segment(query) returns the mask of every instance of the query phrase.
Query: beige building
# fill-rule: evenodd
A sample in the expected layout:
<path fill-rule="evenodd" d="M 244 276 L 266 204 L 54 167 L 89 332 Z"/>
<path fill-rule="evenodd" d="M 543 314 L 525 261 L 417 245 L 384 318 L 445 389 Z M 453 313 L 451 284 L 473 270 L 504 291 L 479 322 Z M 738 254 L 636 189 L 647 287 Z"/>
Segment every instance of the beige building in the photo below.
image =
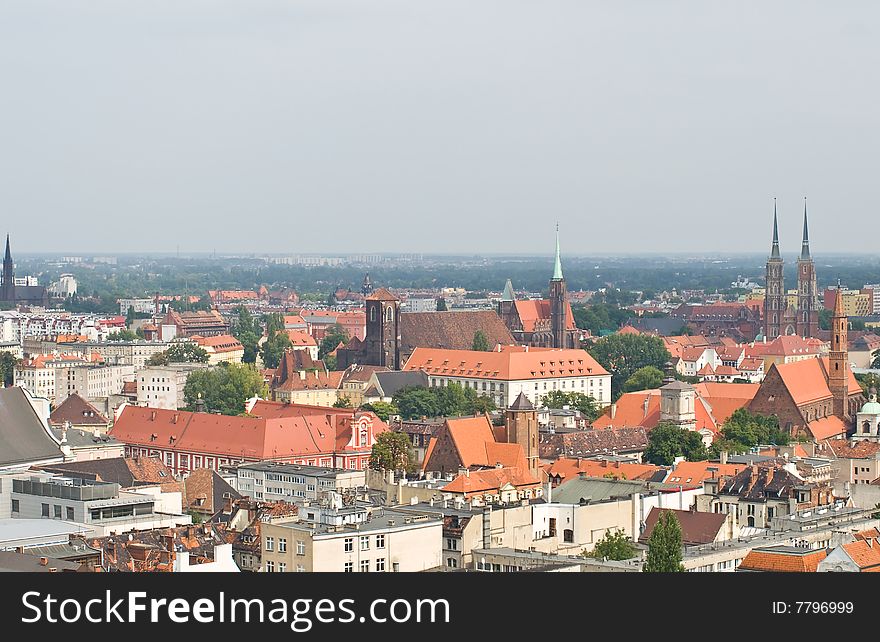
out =
<path fill-rule="evenodd" d="M 186 363 L 146 367 L 138 371 L 135 379 L 137 384 L 137 405 L 163 409 L 176 410 L 185 407 L 184 390 L 189 374 L 193 371 L 209 367 L 205 364 Z"/>
<path fill-rule="evenodd" d="M 234 336 L 228 335 L 217 335 L 208 337 L 196 336 L 190 337 L 197 345 L 205 350 L 208 354 L 208 364 L 215 365 L 222 363 L 241 363 L 244 355 L 244 347 Z"/>
<path fill-rule="evenodd" d="M 339 526 L 332 526 L 299 521 L 295 518 L 261 525 L 262 562 L 261 571 L 266 572 L 418 572 L 437 568 L 441 566 L 442 520 L 426 515 L 411 515 L 388 509 L 377 509 L 366 522 Z"/>

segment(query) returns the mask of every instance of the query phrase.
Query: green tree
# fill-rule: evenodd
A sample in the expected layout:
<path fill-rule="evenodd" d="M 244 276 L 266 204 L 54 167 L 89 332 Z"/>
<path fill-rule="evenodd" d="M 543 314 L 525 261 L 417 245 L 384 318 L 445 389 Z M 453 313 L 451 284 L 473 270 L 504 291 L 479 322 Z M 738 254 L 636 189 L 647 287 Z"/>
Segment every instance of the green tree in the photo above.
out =
<path fill-rule="evenodd" d="M 336 408 L 352 408 L 351 400 L 345 396 L 341 396 L 334 402 L 333 407 Z"/>
<path fill-rule="evenodd" d="M 599 415 L 599 410 L 594 398 L 579 392 L 567 392 L 560 390 L 552 390 L 545 394 L 541 399 L 541 403 L 549 408 L 556 409 L 560 409 L 566 406 L 578 410 L 585 416 L 588 421 L 594 421 Z"/>
<path fill-rule="evenodd" d="M 615 400 L 622 391 L 624 385 L 639 369 L 649 366 L 662 370 L 671 357 L 660 338 L 646 335 L 612 334 L 597 340 L 589 350 L 590 354 L 612 375 L 612 396 Z"/>
<path fill-rule="evenodd" d="M 637 551 L 635 547 L 622 529 L 618 529 L 614 531 L 609 530 L 597 541 L 593 551 L 583 553 L 585 557 L 618 561 L 630 559 L 636 557 Z"/>
<path fill-rule="evenodd" d="M 192 342 L 179 342 L 171 345 L 164 351 L 152 355 L 146 363 L 151 366 L 162 365 L 167 365 L 171 363 L 207 363 L 209 360 L 209 355 L 205 349 Z"/>
<path fill-rule="evenodd" d="M 880 348 L 872 353 L 872 357 L 871 368 L 874 369 L 880 369 Z"/>
<path fill-rule="evenodd" d="M 334 352 L 338 347 L 340 343 L 345 344 L 349 341 L 349 335 L 345 328 L 339 324 L 335 324 L 328 329 L 320 343 L 318 357 L 323 358 L 330 353 Z"/>
<path fill-rule="evenodd" d="M 474 333 L 472 345 L 472 350 L 477 351 L 491 351 L 491 347 L 485 334 L 482 330 L 478 330 Z"/>
<path fill-rule="evenodd" d="M 12 353 L 4 351 L 0 353 L 0 378 L 3 386 L 11 386 L 14 382 L 14 370 L 20 361 Z"/>
<path fill-rule="evenodd" d="M 323 362 L 325 366 L 328 371 L 335 371 L 337 368 L 337 359 L 336 355 L 326 354 L 323 358 Z"/>
<path fill-rule="evenodd" d="M 764 444 L 785 445 L 790 444 L 790 434 L 779 427 L 778 417 L 774 415 L 765 416 L 752 413 L 744 408 L 739 408 L 731 415 L 724 424 L 720 432 L 721 439 L 713 443 L 713 452 L 717 453 L 724 449 L 730 452 L 745 452 L 755 446 Z"/>
<path fill-rule="evenodd" d="M 238 315 L 233 325 L 232 333 L 242 344 L 244 349 L 243 362 L 248 363 L 255 363 L 259 349 L 258 345 L 262 332 L 259 324 L 251 312 L 243 306 L 238 307 Z"/>
<path fill-rule="evenodd" d="M 646 561 L 643 568 L 643 572 L 661 573 L 670 572 L 684 572 L 682 548 L 682 536 L 680 523 L 672 511 L 664 510 L 660 515 L 649 538 Z"/>
<path fill-rule="evenodd" d="M 414 452 L 408 436 L 404 433 L 389 430 L 378 435 L 372 449 L 369 465 L 371 469 L 385 471 L 400 471 L 411 472 L 415 467 L 416 462 Z"/>
<path fill-rule="evenodd" d="M 436 307 L 436 311 L 446 311 L 448 310 L 445 298 L 441 297 L 437 299 Z"/>
<path fill-rule="evenodd" d="M 293 346 L 288 335 L 283 326 L 283 316 L 279 328 L 276 320 L 272 319 L 267 321 L 267 327 L 268 335 L 266 340 L 260 348 L 260 352 L 265 368 L 272 369 L 277 368 L 286 350 Z"/>
<path fill-rule="evenodd" d="M 266 397 L 267 388 L 259 371 L 251 364 L 235 364 L 223 363 L 220 367 L 196 370 L 190 373 L 184 388 L 184 399 L 189 411 L 195 410 L 196 402 L 200 394 L 208 412 L 218 412 L 224 415 L 240 415 L 244 413 L 246 401 L 255 396 Z"/>
<path fill-rule="evenodd" d="M 125 342 L 138 340 L 138 337 L 136 333 L 126 328 L 107 335 L 107 342 Z"/>
<path fill-rule="evenodd" d="M 361 410 L 370 411 L 377 415 L 382 421 L 387 422 L 391 415 L 395 415 L 399 414 L 398 408 L 392 403 L 380 401 L 364 404 L 360 408 Z"/>
<path fill-rule="evenodd" d="M 633 392 L 643 390 L 658 388 L 662 383 L 664 375 L 660 369 L 649 365 L 636 370 L 625 383 L 623 388 L 624 392 Z"/>
<path fill-rule="evenodd" d="M 424 417 L 433 417 L 438 416 L 438 404 L 437 397 L 427 389 L 422 387 L 405 387 L 397 391 L 393 398 L 394 405 L 398 408 L 403 419 L 409 420 Z"/>
<path fill-rule="evenodd" d="M 685 429 L 669 422 L 659 422 L 649 433 L 649 442 L 643 456 L 646 462 L 654 464 L 667 466 L 672 465 L 676 457 L 684 457 L 689 461 L 703 461 L 708 459 L 708 453 L 701 436 L 698 432 Z"/>

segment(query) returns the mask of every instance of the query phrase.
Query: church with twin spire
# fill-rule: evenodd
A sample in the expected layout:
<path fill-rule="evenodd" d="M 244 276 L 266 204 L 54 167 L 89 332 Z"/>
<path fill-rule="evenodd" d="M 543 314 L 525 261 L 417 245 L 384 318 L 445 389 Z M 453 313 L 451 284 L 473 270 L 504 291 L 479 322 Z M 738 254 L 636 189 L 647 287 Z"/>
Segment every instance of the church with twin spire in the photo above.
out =
<path fill-rule="evenodd" d="M 819 315 L 820 305 L 817 287 L 815 264 L 810 252 L 806 202 L 805 198 L 804 203 L 803 236 L 801 252 L 797 262 L 797 285 L 796 304 L 790 300 L 784 285 L 784 261 L 780 253 L 776 202 L 774 198 L 773 236 L 771 253 L 766 265 L 766 286 L 763 311 L 764 322 L 763 327 L 764 338 L 769 341 L 783 335 L 795 335 L 805 338 L 817 337 L 819 333 Z"/>

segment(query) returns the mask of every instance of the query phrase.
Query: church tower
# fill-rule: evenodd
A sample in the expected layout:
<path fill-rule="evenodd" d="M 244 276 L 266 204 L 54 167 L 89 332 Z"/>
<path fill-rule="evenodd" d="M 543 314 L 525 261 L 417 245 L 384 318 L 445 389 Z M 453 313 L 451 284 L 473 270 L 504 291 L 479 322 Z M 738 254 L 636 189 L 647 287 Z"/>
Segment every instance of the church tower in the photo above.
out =
<path fill-rule="evenodd" d="M 505 423 L 508 443 L 516 443 L 522 446 L 528 465 L 529 470 L 536 478 L 540 479 L 539 440 L 539 431 L 537 417 L 537 411 L 533 405 L 522 392 L 521 392 L 514 402 L 505 413 Z"/>
<path fill-rule="evenodd" d="M 14 264 L 11 256 L 9 235 L 7 234 L 5 253 L 2 270 L 2 284 L 0 284 L 0 301 L 9 302 L 15 302 Z"/>
<path fill-rule="evenodd" d="M 769 341 L 780 336 L 786 300 L 783 275 L 784 263 L 779 251 L 777 211 L 776 206 L 776 199 L 774 199 L 773 239 L 770 257 L 766 264 L 766 287 L 764 301 L 764 337 Z"/>
<path fill-rule="evenodd" d="M 848 365 L 848 320 L 844 312 L 843 305 L 842 289 L 838 281 L 838 287 L 836 292 L 834 309 L 831 321 L 831 346 L 829 354 L 829 375 L 828 383 L 832 396 L 832 408 L 833 414 L 847 422 L 849 418 Z"/>
<path fill-rule="evenodd" d="M 818 317 L 819 305 L 817 289 L 815 265 L 810 253 L 808 231 L 806 197 L 804 203 L 804 213 L 802 251 L 797 263 L 798 283 L 798 301 L 796 326 L 798 335 L 805 338 L 818 336 Z"/>
<path fill-rule="evenodd" d="M 379 288 L 366 298 L 366 315 L 365 358 L 364 365 L 384 366 L 394 370 L 400 370 L 399 338 L 400 300 L 385 288 Z"/>
<path fill-rule="evenodd" d="M 568 301 L 566 284 L 562 272 L 559 240 L 558 227 L 557 223 L 556 236 L 556 252 L 553 276 L 549 283 L 552 348 L 570 348 L 566 341 L 567 313 Z"/>
<path fill-rule="evenodd" d="M 369 296 L 373 291 L 373 287 L 371 281 L 369 271 L 365 275 L 362 286 L 361 293 L 364 297 Z"/>

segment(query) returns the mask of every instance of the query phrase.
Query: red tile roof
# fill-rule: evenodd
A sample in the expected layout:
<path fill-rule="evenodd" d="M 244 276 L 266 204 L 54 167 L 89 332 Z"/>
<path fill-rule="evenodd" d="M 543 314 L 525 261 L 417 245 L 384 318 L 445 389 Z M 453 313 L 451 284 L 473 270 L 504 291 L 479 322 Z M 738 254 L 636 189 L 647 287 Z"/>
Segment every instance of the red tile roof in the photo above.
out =
<path fill-rule="evenodd" d="M 452 350 L 425 348 L 416 348 L 405 365 L 403 370 L 424 370 L 428 375 L 461 377 L 507 381 L 585 376 L 608 375 L 607 371 L 583 349 L 547 349 L 504 346 L 498 351 L 486 352 L 466 350 Z"/>
<path fill-rule="evenodd" d="M 880 572 L 880 541 L 873 539 L 860 539 L 842 546 L 846 553 L 859 568 L 863 572 L 867 571 Z"/>
<path fill-rule="evenodd" d="M 535 478 L 527 468 L 517 467 L 497 467 L 491 469 L 474 471 L 459 475 L 442 488 L 442 492 L 447 493 L 463 494 L 467 498 L 476 495 L 497 494 L 508 484 L 520 490 L 531 488 L 541 488 L 541 482 Z"/>
<path fill-rule="evenodd" d="M 796 362 L 784 364 L 773 364 L 770 368 L 776 368 L 796 405 L 800 406 L 820 400 L 830 399 L 832 395 L 828 385 L 829 360 L 826 356 L 821 358 L 811 358 Z M 851 370 L 847 369 L 848 374 L 849 394 L 853 395 L 862 393 L 862 389 Z"/>
<path fill-rule="evenodd" d="M 827 416 L 810 422 L 806 425 L 807 429 L 815 441 L 826 439 L 840 435 L 845 435 L 848 429 L 845 423 L 837 416 Z"/>
<path fill-rule="evenodd" d="M 606 460 L 598 460 L 567 458 L 561 458 L 543 468 L 549 476 L 559 477 L 564 481 L 576 478 L 582 473 L 594 478 L 609 477 L 628 480 L 647 479 L 664 469 L 662 467 L 649 464 L 610 462 Z"/>
<path fill-rule="evenodd" d="M 795 553 L 787 550 L 755 549 L 747 554 L 738 568 L 742 570 L 772 572 L 816 572 L 819 563 L 828 555 L 826 549 L 804 551 Z"/>
<path fill-rule="evenodd" d="M 110 432 L 111 436 L 126 444 L 159 449 L 220 455 L 238 459 L 261 460 L 337 452 L 351 434 L 351 425 L 356 413 L 349 409 L 334 409 L 293 404 L 273 404 L 269 402 L 258 402 L 247 416 L 230 416 L 130 406 L 125 407 Z M 386 424 L 372 413 L 357 413 L 358 421 L 364 421 L 376 435 L 388 429 Z"/>
<path fill-rule="evenodd" d="M 537 300 L 533 299 L 515 300 L 516 310 L 525 332 L 534 332 L 536 325 L 539 320 L 547 320 L 551 319 L 551 301 L 548 299 Z M 566 306 L 566 329 L 576 329 L 573 313 L 570 304 Z"/>

